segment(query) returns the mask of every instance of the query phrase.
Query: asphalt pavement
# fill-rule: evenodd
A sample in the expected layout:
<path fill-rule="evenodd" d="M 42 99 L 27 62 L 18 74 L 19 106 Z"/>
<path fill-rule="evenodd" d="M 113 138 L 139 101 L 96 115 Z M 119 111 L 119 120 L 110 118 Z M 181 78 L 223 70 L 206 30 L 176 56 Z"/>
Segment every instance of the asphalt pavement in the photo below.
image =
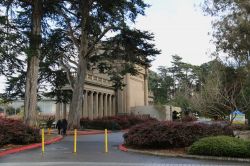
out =
<path fill-rule="evenodd" d="M 200 160 L 179 158 L 169 157 L 162 157 L 139 154 L 135 153 L 125 152 L 119 151 L 118 146 L 123 142 L 122 133 L 113 133 L 109 135 L 109 153 L 104 153 L 104 135 L 87 135 L 78 137 L 77 148 L 77 152 L 75 155 L 73 152 L 73 136 L 69 136 L 65 137 L 62 141 L 45 147 L 45 153 L 43 154 L 41 153 L 41 149 L 35 149 L 13 154 L 0 158 L 0 166 L 21 166 L 19 165 L 28 166 L 46 166 L 50 165 L 69 166 L 81 166 L 79 165 L 88 166 L 145 166 L 182 166 L 186 166 L 213 165 L 218 165 L 245 166 L 250 165 L 249 163 L 239 162 L 218 161 L 208 160 Z"/>

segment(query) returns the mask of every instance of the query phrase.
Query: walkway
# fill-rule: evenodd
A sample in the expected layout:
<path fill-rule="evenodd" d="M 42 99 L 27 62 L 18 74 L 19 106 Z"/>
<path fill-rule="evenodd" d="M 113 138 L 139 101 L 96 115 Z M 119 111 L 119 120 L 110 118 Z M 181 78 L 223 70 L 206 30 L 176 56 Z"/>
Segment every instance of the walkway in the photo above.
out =
<path fill-rule="evenodd" d="M 33 166 L 37 165 L 41 166 L 54 165 L 66 166 L 67 165 L 74 166 L 78 166 L 82 165 L 91 166 L 99 165 L 104 166 L 139 166 L 143 165 L 150 166 L 148 165 L 159 166 L 157 165 L 166 166 L 170 165 L 173 166 L 177 166 L 177 164 L 190 165 L 229 165 L 240 166 L 249 165 L 249 163 L 236 163 L 220 161 L 212 161 L 176 158 L 161 157 L 138 154 L 134 153 L 122 152 L 117 149 L 118 145 L 123 142 L 122 133 L 114 133 L 109 136 L 109 154 L 104 154 L 103 135 L 81 136 L 78 137 L 78 154 L 72 154 L 73 148 L 73 137 L 69 136 L 65 138 L 61 142 L 47 146 L 45 148 L 45 153 L 43 156 L 41 153 L 41 149 L 36 149 L 14 154 L 10 155 L 0 158 L 0 166 L 18 166 L 22 165 Z"/>

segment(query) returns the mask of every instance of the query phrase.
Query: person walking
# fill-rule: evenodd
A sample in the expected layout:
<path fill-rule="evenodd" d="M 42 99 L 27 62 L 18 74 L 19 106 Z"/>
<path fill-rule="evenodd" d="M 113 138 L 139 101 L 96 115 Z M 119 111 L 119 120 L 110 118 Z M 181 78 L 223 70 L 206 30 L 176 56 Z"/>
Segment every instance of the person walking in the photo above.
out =
<path fill-rule="evenodd" d="M 62 121 L 59 119 L 56 124 L 56 128 L 58 129 L 58 133 L 60 136 L 61 132 L 62 126 Z"/>
<path fill-rule="evenodd" d="M 66 134 L 67 127 L 68 123 L 66 119 L 63 119 L 62 122 L 63 135 L 65 136 Z"/>

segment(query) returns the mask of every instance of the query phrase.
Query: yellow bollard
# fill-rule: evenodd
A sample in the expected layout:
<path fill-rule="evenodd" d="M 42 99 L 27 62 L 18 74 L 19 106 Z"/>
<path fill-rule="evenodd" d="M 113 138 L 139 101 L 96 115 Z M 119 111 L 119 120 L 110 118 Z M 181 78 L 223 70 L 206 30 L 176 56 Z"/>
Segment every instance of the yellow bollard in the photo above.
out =
<path fill-rule="evenodd" d="M 44 127 L 42 130 L 42 153 L 44 153 Z"/>
<path fill-rule="evenodd" d="M 77 151 L 77 129 L 74 129 L 74 153 L 78 152 Z"/>
<path fill-rule="evenodd" d="M 108 132 L 106 128 L 105 131 L 105 153 L 108 153 Z"/>

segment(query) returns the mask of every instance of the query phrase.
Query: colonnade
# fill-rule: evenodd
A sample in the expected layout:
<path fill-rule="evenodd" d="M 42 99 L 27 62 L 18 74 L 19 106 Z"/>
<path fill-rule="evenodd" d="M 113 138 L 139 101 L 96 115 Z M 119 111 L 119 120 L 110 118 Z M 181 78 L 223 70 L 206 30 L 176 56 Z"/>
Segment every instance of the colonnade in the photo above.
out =
<path fill-rule="evenodd" d="M 116 99 L 114 94 L 102 92 L 99 92 L 91 90 L 84 90 L 82 105 L 80 115 L 82 117 L 92 119 L 110 116 L 116 115 Z M 56 115 L 56 119 L 68 118 L 67 117 L 67 116 L 69 109 L 69 104 L 59 103 L 57 104 Z"/>
<path fill-rule="evenodd" d="M 83 105 L 81 113 L 82 118 L 83 117 L 87 117 L 90 119 L 94 119 L 94 118 L 110 116 L 116 115 L 115 105 L 116 101 L 115 100 L 115 96 L 112 94 L 105 93 L 88 90 L 85 90 L 84 93 L 83 101 Z"/>

